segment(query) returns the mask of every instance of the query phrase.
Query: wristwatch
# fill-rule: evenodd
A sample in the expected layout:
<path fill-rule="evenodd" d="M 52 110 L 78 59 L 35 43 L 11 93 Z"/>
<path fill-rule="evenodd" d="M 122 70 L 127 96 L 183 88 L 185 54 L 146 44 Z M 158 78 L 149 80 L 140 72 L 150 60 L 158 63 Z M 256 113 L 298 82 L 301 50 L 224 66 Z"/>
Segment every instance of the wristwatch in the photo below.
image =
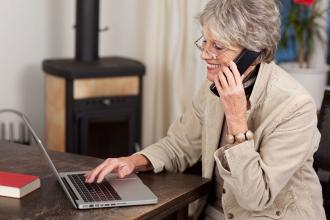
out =
<path fill-rule="evenodd" d="M 234 142 L 241 143 L 248 140 L 252 140 L 254 137 L 253 131 L 249 130 L 245 132 L 241 132 L 234 135 L 230 134 L 228 134 L 226 135 L 226 139 L 227 143 L 232 144 L 236 143 Z"/>

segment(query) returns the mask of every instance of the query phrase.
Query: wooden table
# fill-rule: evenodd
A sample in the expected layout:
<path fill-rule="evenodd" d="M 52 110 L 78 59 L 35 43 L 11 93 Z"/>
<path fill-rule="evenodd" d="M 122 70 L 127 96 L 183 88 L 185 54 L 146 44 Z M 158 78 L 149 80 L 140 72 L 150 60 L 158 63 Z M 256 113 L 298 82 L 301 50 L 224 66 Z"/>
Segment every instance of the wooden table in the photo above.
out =
<path fill-rule="evenodd" d="M 209 193 L 211 186 L 210 180 L 202 178 L 198 176 L 164 172 L 159 174 L 155 174 L 151 172 L 139 174 L 143 182 L 158 196 L 159 202 L 154 205 L 147 205 L 126 207 L 108 208 L 84 210 L 76 210 L 72 205 L 57 181 L 50 167 L 38 146 L 29 146 L 0 142 L 0 170 L 25 173 L 39 176 L 41 180 L 41 188 L 20 199 L 7 198 L 0 196 L 0 219 L 125 219 L 187 219 L 188 207 L 189 203 Z M 89 170 L 103 161 L 96 158 L 66 153 L 50 152 L 50 155 L 55 165 L 59 171 L 70 171 Z"/>

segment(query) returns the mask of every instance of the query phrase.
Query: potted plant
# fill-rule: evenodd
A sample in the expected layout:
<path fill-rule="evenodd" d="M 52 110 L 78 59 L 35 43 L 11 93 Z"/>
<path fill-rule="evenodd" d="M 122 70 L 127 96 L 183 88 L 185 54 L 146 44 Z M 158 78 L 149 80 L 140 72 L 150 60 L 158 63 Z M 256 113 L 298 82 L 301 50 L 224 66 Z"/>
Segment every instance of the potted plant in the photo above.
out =
<path fill-rule="evenodd" d="M 299 63 L 299 67 L 310 67 L 311 56 L 315 50 L 315 43 L 318 41 L 326 44 L 326 35 L 324 34 L 326 30 L 326 15 L 327 9 L 322 9 L 322 0 L 292 0 L 291 9 L 284 25 L 284 30 L 280 45 L 286 47 L 288 42 L 290 34 L 294 39 L 296 46 L 297 62 Z"/>
<path fill-rule="evenodd" d="M 327 72 L 328 68 L 326 64 L 326 53 L 327 23 L 326 19 L 328 9 L 324 3 L 328 0 L 291 0 L 291 9 L 289 12 L 286 22 L 283 23 L 284 27 L 284 32 L 279 46 L 286 46 L 291 35 L 294 41 L 296 50 L 296 62 L 291 62 L 281 63 L 280 65 L 305 87 L 311 94 L 315 100 L 317 105 L 320 106 L 322 99 L 323 93 L 326 83 Z"/>

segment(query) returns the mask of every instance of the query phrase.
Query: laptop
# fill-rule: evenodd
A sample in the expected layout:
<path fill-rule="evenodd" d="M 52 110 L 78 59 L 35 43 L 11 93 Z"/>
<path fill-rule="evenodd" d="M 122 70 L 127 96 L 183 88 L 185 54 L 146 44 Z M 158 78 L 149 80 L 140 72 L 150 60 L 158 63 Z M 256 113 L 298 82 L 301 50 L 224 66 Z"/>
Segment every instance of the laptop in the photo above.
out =
<path fill-rule="evenodd" d="M 124 178 L 120 178 L 115 174 L 108 174 L 102 183 L 85 183 L 85 179 L 84 175 L 86 171 L 72 172 L 58 172 L 46 149 L 30 124 L 28 118 L 22 113 L 18 111 L 10 109 L 3 110 L 0 110 L 0 113 L 5 112 L 10 112 L 18 115 L 22 118 L 38 145 L 41 149 L 49 164 L 52 168 L 62 188 L 74 207 L 78 209 L 86 209 L 95 208 L 112 207 L 138 205 L 153 204 L 158 203 L 158 198 L 153 193 L 142 181 L 138 176 L 134 173 Z"/>

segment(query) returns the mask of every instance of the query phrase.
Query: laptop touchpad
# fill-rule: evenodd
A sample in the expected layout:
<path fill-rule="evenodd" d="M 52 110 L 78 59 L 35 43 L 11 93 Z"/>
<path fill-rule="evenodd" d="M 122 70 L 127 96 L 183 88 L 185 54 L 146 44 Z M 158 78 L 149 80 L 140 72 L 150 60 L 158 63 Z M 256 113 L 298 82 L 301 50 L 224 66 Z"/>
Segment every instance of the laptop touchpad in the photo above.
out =
<path fill-rule="evenodd" d="M 136 174 L 132 174 L 124 178 L 120 178 L 115 174 L 110 174 L 105 177 L 123 200 L 129 199 L 127 200 L 137 200 L 150 199 L 150 196 L 154 197 L 151 192 L 147 187 Z"/>

